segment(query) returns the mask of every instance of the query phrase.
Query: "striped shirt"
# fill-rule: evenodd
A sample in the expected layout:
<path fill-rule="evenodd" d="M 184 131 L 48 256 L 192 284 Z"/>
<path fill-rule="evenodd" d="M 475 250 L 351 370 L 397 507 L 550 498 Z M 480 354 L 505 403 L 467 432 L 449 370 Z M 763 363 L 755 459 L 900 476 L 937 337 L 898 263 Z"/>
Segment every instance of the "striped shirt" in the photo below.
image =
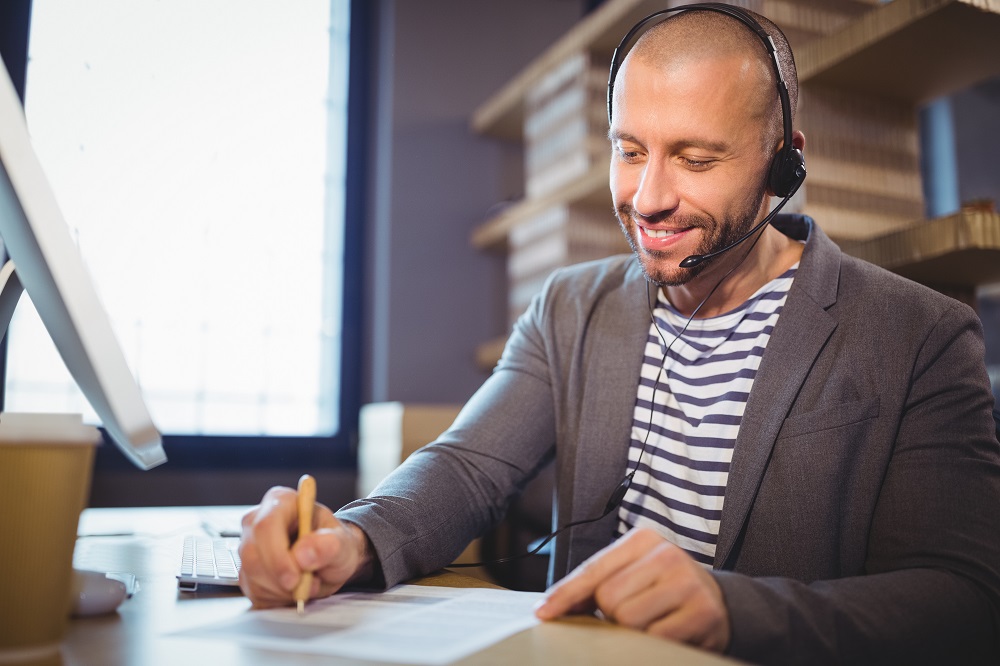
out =
<path fill-rule="evenodd" d="M 798 264 L 762 287 L 742 305 L 723 315 L 690 322 L 667 302 L 661 291 L 649 330 L 634 411 L 627 470 L 638 469 L 619 509 L 618 535 L 634 527 L 649 527 L 689 553 L 695 560 L 710 568 L 713 562 L 732 455 L 744 410 L 765 348 L 785 302 Z M 647 436 L 646 451 L 638 460 Z"/>

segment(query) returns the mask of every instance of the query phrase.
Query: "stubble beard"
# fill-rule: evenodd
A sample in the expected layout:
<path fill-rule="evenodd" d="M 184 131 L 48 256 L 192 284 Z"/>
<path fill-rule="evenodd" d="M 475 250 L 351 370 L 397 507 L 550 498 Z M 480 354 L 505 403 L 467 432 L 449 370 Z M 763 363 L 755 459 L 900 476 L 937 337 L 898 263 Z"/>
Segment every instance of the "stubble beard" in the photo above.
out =
<path fill-rule="evenodd" d="M 691 268 L 682 268 L 678 265 L 685 257 L 672 256 L 671 252 L 643 250 L 637 238 L 640 232 L 635 222 L 635 211 L 629 203 L 623 203 L 616 212 L 620 226 L 647 280 L 660 287 L 668 287 L 684 285 L 702 273 L 712 264 L 712 260 L 705 261 Z M 718 251 L 734 243 L 748 232 L 755 224 L 764 193 L 762 189 L 759 195 L 748 199 L 738 211 L 727 217 L 720 223 L 709 215 L 694 215 L 671 217 L 671 221 L 685 228 L 702 229 L 705 235 L 693 255 L 705 255 Z"/>

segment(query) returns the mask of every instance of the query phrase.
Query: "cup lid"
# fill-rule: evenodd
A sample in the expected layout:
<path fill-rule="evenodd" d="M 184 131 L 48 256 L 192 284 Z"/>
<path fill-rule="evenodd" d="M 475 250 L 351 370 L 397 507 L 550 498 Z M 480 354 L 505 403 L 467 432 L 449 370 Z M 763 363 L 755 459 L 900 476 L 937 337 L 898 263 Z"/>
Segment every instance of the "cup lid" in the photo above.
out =
<path fill-rule="evenodd" d="M 22 413 L 5 413 L 0 413 L 0 445 L 30 442 L 92 445 L 101 441 L 101 435 L 96 427 L 83 424 L 82 414 Z"/>

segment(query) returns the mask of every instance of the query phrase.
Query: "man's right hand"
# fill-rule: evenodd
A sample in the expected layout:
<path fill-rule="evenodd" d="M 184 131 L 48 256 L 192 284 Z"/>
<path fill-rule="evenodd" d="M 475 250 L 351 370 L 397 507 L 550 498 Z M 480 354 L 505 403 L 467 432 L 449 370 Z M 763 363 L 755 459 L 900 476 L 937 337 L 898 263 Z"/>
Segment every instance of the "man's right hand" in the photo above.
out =
<path fill-rule="evenodd" d="M 293 592 L 304 571 L 314 572 L 310 598 L 330 596 L 346 583 L 370 577 L 372 569 L 371 547 L 365 534 L 355 525 L 338 521 L 329 508 L 317 503 L 314 515 L 314 532 L 291 545 L 298 530 L 296 490 L 284 487 L 274 487 L 267 491 L 260 504 L 243 517 L 241 542 L 239 550 L 242 563 L 239 579 L 241 589 L 257 608 L 293 604 Z"/>

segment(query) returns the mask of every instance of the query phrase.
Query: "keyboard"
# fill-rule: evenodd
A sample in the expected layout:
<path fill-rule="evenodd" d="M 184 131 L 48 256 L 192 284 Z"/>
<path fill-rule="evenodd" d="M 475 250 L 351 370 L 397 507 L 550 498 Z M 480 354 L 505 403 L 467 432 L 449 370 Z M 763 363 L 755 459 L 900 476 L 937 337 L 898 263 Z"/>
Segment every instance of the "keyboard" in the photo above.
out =
<path fill-rule="evenodd" d="M 177 577 L 179 590 L 189 592 L 196 591 L 200 585 L 223 586 L 237 586 L 241 563 L 238 551 L 239 538 L 221 538 L 201 535 L 185 537 L 183 548 L 180 571 Z"/>

